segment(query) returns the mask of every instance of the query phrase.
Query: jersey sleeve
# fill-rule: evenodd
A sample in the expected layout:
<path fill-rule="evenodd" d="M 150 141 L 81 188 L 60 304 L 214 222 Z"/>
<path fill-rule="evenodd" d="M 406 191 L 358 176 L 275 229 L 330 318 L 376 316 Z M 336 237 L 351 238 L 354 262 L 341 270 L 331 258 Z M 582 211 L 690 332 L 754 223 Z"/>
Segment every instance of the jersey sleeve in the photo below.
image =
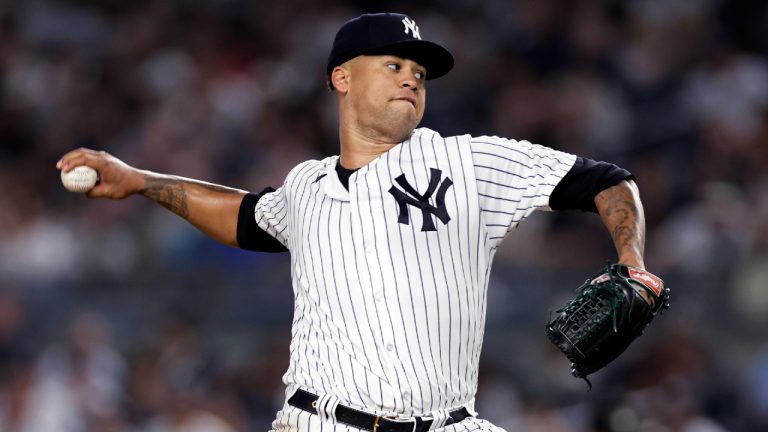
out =
<path fill-rule="evenodd" d="M 576 159 L 574 155 L 525 141 L 516 141 L 503 138 L 482 136 L 470 140 L 481 213 L 491 241 L 500 242 L 506 235 L 512 229 L 535 210 L 550 210 L 549 199 L 554 189 L 571 168 Z"/>
<path fill-rule="evenodd" d="M 317 181 L 317 173 L 325 169 L 330 158 L 322 161 L 308 160 L 297 165 L 289 172 L 281 187 L 276 190 L 269 190 L 262 193 L 257 202 L 254 211 L 255 221 L 259 228 L 274 238 L 287 249 L 291 250 L 291 228 L 293 224 L 292 215 L 302 214 L 298 208 L 301 195 Z"/>
<path fill-rule="evenodd" d="M 268 187 L 257 194 L 253 193 L 249 193 L 244 196 L 239 209 L 237 229 L 237 242 L 239 247 L 246 250 L 264 252 L 284 252 L 288 250 L 281 242 L 264 230 L 257 223 L 255 217 L 255 212 L 258 201 L 264 195 L 275 191 L 274 188 Z"/>
<path fill-rule="evenodd" d="M 287 248 L 290 238 L 290 233 L 288 227 L 288 216 L 287 218 L 288 201 L 285 193 L 286 189 L 285 184 L 283 186 L 271 192 L 265 193 L 259 198 L 256 204 L 254 213 L 256 222 L 259 227 L 278 241 Z"/>

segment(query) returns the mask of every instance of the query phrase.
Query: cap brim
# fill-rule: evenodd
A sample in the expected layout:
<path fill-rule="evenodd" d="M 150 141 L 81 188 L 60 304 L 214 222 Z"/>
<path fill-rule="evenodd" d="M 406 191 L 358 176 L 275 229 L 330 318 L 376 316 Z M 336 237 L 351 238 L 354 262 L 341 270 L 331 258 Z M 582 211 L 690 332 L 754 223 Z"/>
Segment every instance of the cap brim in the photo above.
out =
<path fill-rule="evenodd" d="M 448 73 L 454 67 L 454 57 L 449 51 L 438 44 L 429 41 L 415 40 L 409 40 L 374 48 L 361 53 L 361 55 L 393 55 L 415 61 L 426 68 L 426 80 L 438 78 Z"/>

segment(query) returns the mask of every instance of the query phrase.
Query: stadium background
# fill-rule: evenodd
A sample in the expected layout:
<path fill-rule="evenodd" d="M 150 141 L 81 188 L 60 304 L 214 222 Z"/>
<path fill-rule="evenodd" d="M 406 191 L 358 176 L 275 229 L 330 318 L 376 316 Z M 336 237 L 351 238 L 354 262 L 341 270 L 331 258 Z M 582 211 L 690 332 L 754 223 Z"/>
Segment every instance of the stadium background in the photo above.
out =
<path fill-rule="evenodd" d="M 545 342 L 543 327 L 549 310 L 561 304 L 579 283 L 615 254 L 597 216 L 538 213 L 518 229 L 496 256 L 477 406 L 482 415 L 511 431 L 768 431 L 768 52 L 768 9 L 763 1 L 574 0 L 364 1 L 317 0 L 245 1 L 4 0 L 0 6 L 0 430 L 13 432 L 66 431 L 259 431 L 267 428 L 284 395 L 280 378 L 286 367 L 292 304 L 288 256 L 247 253 L 217 245 L 170 213 L 140 197 L 119 202 L 91 201 L 62 189 L 54 164 L 65 151 L 81 146 L 104 149 L 136 166 L 253 190 L 280 183 L 294 163 L 337 153 L 335 102 L 324 86 L 323 66 L 334 32 L 343 21 L 362 12 L 394 10 L 412 14 L 424 34 L 449 46 L 458 60 L 453 73 L 429 85 L 426 125 L 443 133 L 495 134 L 534 142 L 627 167 L 637 175 L 648 216 L 647 266 L 672 286 L 672 308 L 614 364 L 594 376 L 594 390 L 569 376 L 567 362 Z"/>

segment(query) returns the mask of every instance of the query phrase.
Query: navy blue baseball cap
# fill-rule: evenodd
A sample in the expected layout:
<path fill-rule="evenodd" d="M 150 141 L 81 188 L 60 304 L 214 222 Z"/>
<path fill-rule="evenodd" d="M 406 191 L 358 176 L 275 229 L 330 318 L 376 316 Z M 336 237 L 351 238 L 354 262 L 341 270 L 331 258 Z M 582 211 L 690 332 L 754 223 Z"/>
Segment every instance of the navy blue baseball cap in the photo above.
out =
<path fill-rule="evenodd" d="M 378 13 L 374 14 L 364 14 L 348 21 L 337 32 L 328 60 L 326 72 L 328 77 L 336 66 L 360 55 L 394 55 L 412 60 L 417 62 L 426 68 L 426 80 L 435 79 L 448 73 L 454 65 L 454 58 L 448 50 L 434 42 L 423 40 L 416 22 L 406 15 L 394 13 Z"/>

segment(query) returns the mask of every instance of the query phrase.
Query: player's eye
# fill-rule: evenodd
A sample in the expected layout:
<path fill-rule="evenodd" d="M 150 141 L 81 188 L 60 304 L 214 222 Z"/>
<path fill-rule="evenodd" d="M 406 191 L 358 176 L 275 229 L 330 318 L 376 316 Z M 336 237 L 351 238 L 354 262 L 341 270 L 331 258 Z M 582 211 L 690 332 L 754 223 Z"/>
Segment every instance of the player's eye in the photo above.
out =
<path fill-rule="evenodd" d="M 414 70 L 414 75 L 417 80 L 421 81 L 425 79 L 425 72 L 421 70 L 416 70 L 415 72 Z M 392 70 L 395 71 L 399 71 L 402 69 L 400 64 L 398 63 L 387 63 L 386 66 Z"/>

